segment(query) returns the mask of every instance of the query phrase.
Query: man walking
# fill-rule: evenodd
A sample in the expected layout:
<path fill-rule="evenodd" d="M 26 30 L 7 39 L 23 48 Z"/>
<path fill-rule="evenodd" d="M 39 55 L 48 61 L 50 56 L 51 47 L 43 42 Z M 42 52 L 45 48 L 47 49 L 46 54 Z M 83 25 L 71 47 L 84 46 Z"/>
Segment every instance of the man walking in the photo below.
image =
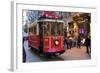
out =
<path fill-rule="evenodd" d="M 91 50 L 90 46 L 91 48 L 91 41 L 89 36 L 88 36 L 85 41 L 86 51 L 87 54 L 89 54 L 89 47 Z"/>

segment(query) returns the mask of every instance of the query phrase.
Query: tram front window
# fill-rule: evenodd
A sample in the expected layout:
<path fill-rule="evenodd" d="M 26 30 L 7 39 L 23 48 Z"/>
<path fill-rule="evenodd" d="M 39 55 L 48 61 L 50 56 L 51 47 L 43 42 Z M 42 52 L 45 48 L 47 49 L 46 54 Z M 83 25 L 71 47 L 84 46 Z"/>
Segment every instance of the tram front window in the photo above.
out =
<path fill-rule="evenodd" d="M 43 35 L 46 36 L 52 36 L 50 35 L 55 36 L 62 36 L 63 34 L 63 24 L 62 23 L 54 22 L 44 22 L 43 25 Z"/>
<path fill-rule="evenodd" d="M 51 35 L 58 36 L 64 35 L 63 34 L 63 25 L 60 23 L 56 23 L 58 22 L 54 23 L 51 25 Z"/>

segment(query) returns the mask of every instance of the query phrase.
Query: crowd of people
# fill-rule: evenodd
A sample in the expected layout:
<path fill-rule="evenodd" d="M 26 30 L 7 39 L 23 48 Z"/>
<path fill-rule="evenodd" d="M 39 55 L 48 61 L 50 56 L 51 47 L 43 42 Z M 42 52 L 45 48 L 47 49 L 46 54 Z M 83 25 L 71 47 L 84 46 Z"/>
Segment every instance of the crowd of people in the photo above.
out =
<path fill-rule="evenodd" d="M 88 53 L 89 54 L 91 50 L 91 39 L 89 35 L 88 37 L 87 37 L 83 39 L 82 40 L 79 36 L 77 39 L 72 39 L 74 38 L 70 37 L 65 38 L 64 43 L 64 48 L 66 49 L 70 49 L 74 47 L 81 49 L 81 46 L 85 46 L 86 48 L 86 53 Z"/>

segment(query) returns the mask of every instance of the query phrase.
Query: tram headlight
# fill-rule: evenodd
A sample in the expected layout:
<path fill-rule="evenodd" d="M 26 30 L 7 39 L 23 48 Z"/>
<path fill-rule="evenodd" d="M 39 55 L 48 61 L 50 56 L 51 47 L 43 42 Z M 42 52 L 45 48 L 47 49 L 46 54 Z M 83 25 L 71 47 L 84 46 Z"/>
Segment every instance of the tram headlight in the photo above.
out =
<path fill-rule="evenodd" d="M 57 40 L 55 40 L 54 43 L 56 46 L 59 45 L 59 41 Z"/>

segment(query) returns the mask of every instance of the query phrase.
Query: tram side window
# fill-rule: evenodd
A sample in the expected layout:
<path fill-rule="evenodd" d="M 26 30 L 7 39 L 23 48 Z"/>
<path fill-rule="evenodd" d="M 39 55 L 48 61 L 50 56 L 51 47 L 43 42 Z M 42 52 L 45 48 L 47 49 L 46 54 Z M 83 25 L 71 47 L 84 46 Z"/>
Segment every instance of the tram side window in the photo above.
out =
<path fill-rule="evenodd" d="M 29 28 L 29 33 L 32 34 L 37 35 L 37 26 L 35 25 Z"/>
<path fill-rule="evenodd" d="M 50 37 L 50 24 L 48 24 L 47 27 L 47 33 L 46 31 L 48 37 L 49 35 Z"/>
<path fill-rule="evenodd" d="M 31 26 L 29 29 L 29 33 L 31 36 L 33 32 L 33 28 Z"/>
<path fill-rule="evenodd" d="M 44 35 L 46 36 L 50 36 L 50 27 L 49 23 L 44 23 L 43 30 L 44 28 Z"/>
<path fill-rule="evenodd" d="M 37 28 L 36 30 L 36 26 L 34 26 L 33 31 L 34 29 L 33 33 L 36 34 Z"/>
<path fill-rule="evenodd" d="M 60 23 L 59 26 L 59 34 L 62 35 L 63 35 L 63 23 Z"/>

